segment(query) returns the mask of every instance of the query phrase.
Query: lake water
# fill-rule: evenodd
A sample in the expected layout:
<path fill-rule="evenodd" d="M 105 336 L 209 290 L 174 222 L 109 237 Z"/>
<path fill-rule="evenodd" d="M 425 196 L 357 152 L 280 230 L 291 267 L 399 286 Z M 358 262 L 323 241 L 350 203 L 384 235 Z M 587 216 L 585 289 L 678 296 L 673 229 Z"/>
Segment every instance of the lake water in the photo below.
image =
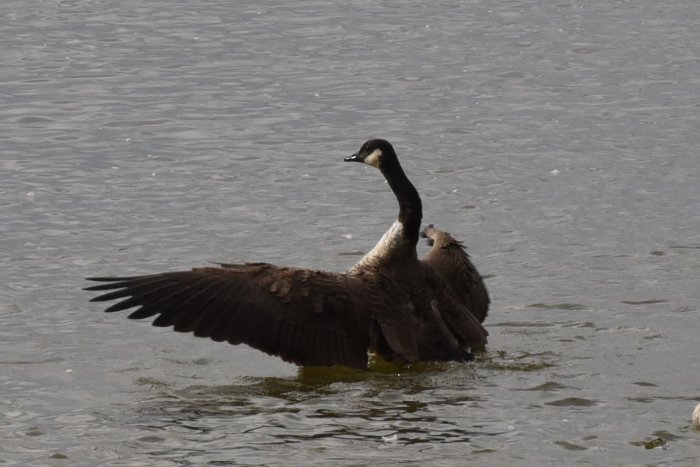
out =
<path fill-rule="evenodd" d="M 700 191 L 700 11 L 695 1 L 608 1 L 266 2 L 207 0 L 198 2 L 65 0 L 28 2 L 5 0 L 0 7 L 0 262 L 0 462 L 4 465 L 540 465 L 698 465 L 700 433 L 689 426 L 692 409 L 700 400 L 700 221 L 697 210 Z M 465 241 L 492 294 L 489 351 L 470 364 L 421 365 L 396 372 L 304 371 L 246 347 L 217 344 L 103 312 L 90 302 L 83 277 L 110 274 L 126 275 L 184 269 L 216 261 L 261 261 L 341 271 L 348 268 L 377 241 L 396 216 L 396 202 L 377 171 L 341 161 L 371 135 L 390 139 L 424 200 L 425 219 Z"/>

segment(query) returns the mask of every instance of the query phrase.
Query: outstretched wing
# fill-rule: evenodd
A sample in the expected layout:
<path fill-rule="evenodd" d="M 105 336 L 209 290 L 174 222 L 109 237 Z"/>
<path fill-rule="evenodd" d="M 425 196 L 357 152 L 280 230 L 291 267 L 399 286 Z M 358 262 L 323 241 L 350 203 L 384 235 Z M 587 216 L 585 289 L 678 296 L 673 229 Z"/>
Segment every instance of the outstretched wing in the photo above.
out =
<path fill-rule="evenodd" d="M 429 265 L 441 275 L 450 285 L 457 301 L 468 309 L 482 323 L 488 312 L 490 299 L 482 278 L 472 263 L 461 242 L 456 240 L 448 233 L 439 230 L 430 225 L 421 232 L 421 236 L 428 238 L 432 248 L 422 261 Z"/>
<path fill-rule="evenodd" d="M 113 312 L 139 307 L 128 316 L 132 319 L 141 319 L 159 315 L 152 324 L 160 327 L 173 326 L 177 332 L 192 332 L 196 336 L 237 344 L 243 343 L 290 362 L 305 366 L 324 366 L 341 365 L 358 368 L 366 368 L 370 326 L 364 305 L 365 285 L 360 279 L 348 275 L 296 268 L 285 268 L 263 263 L 249 264 L 223 264 L 219 267 L 208 267 L 179 272 L 172 272 L 136 277 L 106 277 L 89 279 L 105 283 L 86 288 L 91 291 L 110 291 L 91 300 L 96 301 L 121 300 L 104 311 Z"/>

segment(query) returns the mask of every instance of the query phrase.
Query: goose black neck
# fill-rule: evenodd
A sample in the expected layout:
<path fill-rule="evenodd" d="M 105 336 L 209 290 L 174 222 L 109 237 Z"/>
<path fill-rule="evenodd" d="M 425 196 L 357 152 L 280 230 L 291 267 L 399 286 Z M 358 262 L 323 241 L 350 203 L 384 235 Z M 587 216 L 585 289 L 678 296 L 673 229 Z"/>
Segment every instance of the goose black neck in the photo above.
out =
<path fill-rule="evenodd" d="M 404 234 L 414 245 L 418 242 L 420 226 L 422 218 L 422 202 L 416 189 L 405 174 L 399 163 L 381 169 L 381 170 L 398 201 L 399 205 L 399 212 L 398 219 L 404 227 Z"/>

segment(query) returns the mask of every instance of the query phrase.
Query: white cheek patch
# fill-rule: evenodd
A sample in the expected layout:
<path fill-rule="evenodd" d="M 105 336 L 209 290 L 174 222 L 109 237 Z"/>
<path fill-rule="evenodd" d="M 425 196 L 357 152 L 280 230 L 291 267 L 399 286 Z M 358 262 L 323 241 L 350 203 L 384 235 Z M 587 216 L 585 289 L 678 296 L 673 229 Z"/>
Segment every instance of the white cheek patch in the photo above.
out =
<path fill-rule="evenodd" d="M 382 152 L 381 150 L 377 148 L 368 156 L 364 159 L 364 163 L 370 165 L 374 167 L 379 168 L 380 162 L 382 156 Z"/>

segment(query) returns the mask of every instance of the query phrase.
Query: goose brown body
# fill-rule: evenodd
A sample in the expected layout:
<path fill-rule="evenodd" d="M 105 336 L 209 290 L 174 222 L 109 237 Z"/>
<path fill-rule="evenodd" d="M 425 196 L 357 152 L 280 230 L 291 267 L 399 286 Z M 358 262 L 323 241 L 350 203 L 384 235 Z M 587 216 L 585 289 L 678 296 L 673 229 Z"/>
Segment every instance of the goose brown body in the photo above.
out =
<path fill-rule="evenodd" d="M 105 311 L 112 312 L 135 308 L 128 318 L 141 319 L 156 316 L 154 326 L 172 326 L 175 330 L 234 344 L 242 343 L 301 366 L 325 366 L 340 365 L 358 368 L 367 368 L 367 352 L 375 352 L 385 359 L 402 363 L 437 360 L 468 360 L 473 357 L 471 351 L 484 349 L 488 334 L 481 324 L 489 302 L 464 299 L 462 273 L 451 274 L 452 256 L 435 247 L 423 262 L 417 258 L 416 248 L 422 214 L 421 202 L 417 192 L 403 172 L 392 146 L 386 140 L 370 140 L 355 154 L 345 160 L 366 163 L 376 167 L 383 173 L 399 202 L 399 217 L 373 249 L 346 273 L 338 273 L 273 265 L 265 263 L 230 264 L 134 277 L 104 277 L 90 279 L 101 283 L 86 290 L 107 292 L 92 301 L 120 300 Z M 444 233 L 433 229 L 432 235 L 438 238 Z M 469 306 L 478 306 L 474 315 Z"/>
<path fill-rule="evenodd" d="M 438 230 L 431 224 L 421 231 L 421 236 L 427 239 L 432 248 L 423 261 L 429 265 L 436 271 L 450 284 L 456 300 L 467 308 L 480 322 L 484 321 L 488 313 L 490 299 L 482 277 L 479 273 L 466 252 L 463 242 L 457 240 L 448 233 Z"/>

